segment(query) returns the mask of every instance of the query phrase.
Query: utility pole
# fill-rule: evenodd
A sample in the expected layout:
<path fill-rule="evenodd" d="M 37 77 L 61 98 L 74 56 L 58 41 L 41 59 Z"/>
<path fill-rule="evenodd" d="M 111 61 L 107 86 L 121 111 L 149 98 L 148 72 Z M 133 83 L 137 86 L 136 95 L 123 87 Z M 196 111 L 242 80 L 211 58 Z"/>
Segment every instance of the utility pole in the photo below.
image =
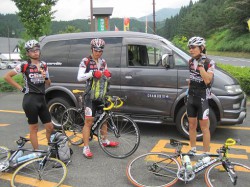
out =
<path fill-rule="evenodd" d="M 94 27 L 93 14 L 93 0 L 90 0 L 90 31 L 93 31 L 91 32 L 95 31 Z"/>
<path fill-rule="evenodd" d="M 155 15 L 155 0 L 153 0 L 153 29 L 155 35 L 156 33 L 156 28 Z"/>
<path fill-rule="evenodd" d="M 8 48 L 9 58 L 9 62 L 11 59 L 10 46 L 10 37 L 9 30 L 10 32 L 9 27 L 8 25 L 7 27 L 8 31 L 7 35 L 8 33 Z"/>

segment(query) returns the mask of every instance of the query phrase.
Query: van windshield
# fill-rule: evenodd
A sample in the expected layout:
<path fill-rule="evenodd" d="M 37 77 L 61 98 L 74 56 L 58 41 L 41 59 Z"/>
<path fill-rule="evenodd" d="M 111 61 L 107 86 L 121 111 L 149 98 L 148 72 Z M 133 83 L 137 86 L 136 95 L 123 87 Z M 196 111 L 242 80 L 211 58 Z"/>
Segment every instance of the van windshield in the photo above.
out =
<path fill-rule="evenodd" d="M 182 57 L 188 61 L 191 57 L 186 53 L 172 44 L 172 43 L 165 39 L 161 40 L 166 44 L 168 45 L 166 46 L 170 48 Z"/>

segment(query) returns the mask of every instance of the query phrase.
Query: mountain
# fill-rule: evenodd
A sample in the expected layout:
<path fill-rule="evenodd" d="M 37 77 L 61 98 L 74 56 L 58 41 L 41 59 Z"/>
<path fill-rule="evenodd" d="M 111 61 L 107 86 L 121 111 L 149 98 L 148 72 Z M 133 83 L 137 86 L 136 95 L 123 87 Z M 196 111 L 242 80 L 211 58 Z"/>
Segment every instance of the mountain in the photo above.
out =
<path fill-rule="evenodd" d="M 174 16 L 178 14 L 180 10 L 180 8 L 164 8 L 162 9 L 161 9 L 155 12 L 155 18 L 156 22 L 164 21 L 167 18 L 171 18 L 169 17 Z M 144 21 L 146 20 L 146 16 L 148 21 L 153 21 L 153 14 L 154 13 L 150 14 L 149 15 L 138 18 L 139 21 Z"/>

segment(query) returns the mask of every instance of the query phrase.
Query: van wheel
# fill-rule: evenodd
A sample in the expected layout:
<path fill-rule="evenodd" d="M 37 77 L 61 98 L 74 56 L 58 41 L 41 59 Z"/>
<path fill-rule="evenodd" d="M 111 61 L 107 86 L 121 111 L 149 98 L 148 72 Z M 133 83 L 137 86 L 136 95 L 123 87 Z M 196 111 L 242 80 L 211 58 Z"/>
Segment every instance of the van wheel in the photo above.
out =
<path fill-rule="evenodd" d="M 177 129 L 180 133 L 183 136 L 187 139 L 189 139 L 189 127 L 188 120 L 186 112 L 186 106 L 183 106 L 179 111 L 177 114 L 176 121 L 176 125 Z M 215 131 L 217 126 L 217 122 L 216 117 L 214 112 L 210 107 L 209 111 L 210 127 L 210 135 L 212 135 Z M 203 135 L 198 123 L 197 132 L 197 140 L 202 140 L 203 136 Z"/>
<path fill-rule="evenodd" d="M 53 123 L 55 128 L 59 128 L 60 130 L 61 126 L 61 118 L 63 113 L 65 109 L 70 107 L 70 105 L 68 101 L 62 98 L 53 98 L 55 99 L 51 99 L 48 103 L 48 108 L 51 115 L 52 120 L 52 124 Z"/>

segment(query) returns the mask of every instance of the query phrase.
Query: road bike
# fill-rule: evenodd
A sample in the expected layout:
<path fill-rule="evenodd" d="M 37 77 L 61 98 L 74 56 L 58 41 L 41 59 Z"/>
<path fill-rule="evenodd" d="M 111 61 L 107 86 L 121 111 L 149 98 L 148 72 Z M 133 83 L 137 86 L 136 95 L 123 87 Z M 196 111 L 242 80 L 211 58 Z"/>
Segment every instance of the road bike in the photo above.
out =
<path fill-rule="evenodd" d="M 3 173 L 17 168 L 12 175 L 11 184 L 12 187 L 41 186 L 51 187 L 60 186 L 66 178 L 67 172 L 67 168 L 65 164 L 57 158 L 59 157 L 57 149 L 58 142 L 50 142 L 49 145 L 48 150 L 36 150 L 23 148 L 26 142 L 30 141 L 28 138 L 20 137 L 16 142 L 19 147 L 15 150 L 7 149 L 9 148 L 0 145 L 0 179 L 2 178 L 1 176 L 5 174 Z M 53 153 L 56 158 L 50 157 Z M 20 154 L 21 151 L 24 154 Z M 29 153 L 28 155 L 24 153 Z M 67 141 L 67 139 L 64 140 Z"/>
<path fill-rule="evenodd" d="M 117 96 L 107 96 L 105 99 L 105 104 L 101 104 L 97 107 L 97 111 L 94 122 L 91 129 L 90 140 L 97 137 L 99 144 L 104 152 L 110 156 L 114 158 L 124 158 L 129 156 L 133 154 L 137 149 L 139 145 L 140 141 L 140 132 L 138 127 L 136 123 L 129 117 L 125 115 L 119 114 L 111 111 L 111 109 L 116 108 L 120 108 L 123 104 L 123 99 Z M 73 107 L 66 109 L 62 115 L 62 120 L 61 122 L 62 130 L 69 140 L 73 145 L 79 145 L 83 143 L 82 134 L 82 130 L 84 123 L 84 104 L 82 101 L 82 93 L 85 91 L 77 90 L 73 90 L 73 93 L 77 94 L 78 103 L 80 107 Z M 107 137 L 111 141 L 119 142 L 119 145 L 116 147 L 109 147 L 103 145 L 102 140 Z"/>
<path fill-rule="evenodd" d="M 250 167 L 240 163 L 234 162 L 229 160 L 228 153 L 229 147 L 234 145 L 238 142 L 234 139 L 228 138 L 222 147 L 218 149 L 216 154 L 194 154 L 182 153 L 181 149 L 184 146 L 188 146 L 188 143 L 182 142 L 172 139 L 170 139 L 170 145 L 176 147 L 174 155 L 170 155 L 162 153 L 147 153 L 137 157 L 130 162 L 127 167 L 126 172 L 128 178 L 131 183 L 136 186 L 140 187 L 144 187 L 148 186 L 152 187 L 157 186 L 165 187 L 174 185 L 178 181 L 183 181 L 185 184 L 191 181 L 199 174 L 203 171 L 205 171 L 205 182 L 208 187 L 222 187 L 227 186 L 227 187 L 236 185 L 241 186 L 245 186 L 249 185 L 250 179 Z M 208 162 L 201 163 L 201 161 L 197 162 L 196 167 L 195 166 L 188 169 L 188 163 L 183 162 L 185 155 L 187 155 L 192 158 L 192 156 L 201 156 L 199 157 L 208 156 L 211 158 Z"/>

